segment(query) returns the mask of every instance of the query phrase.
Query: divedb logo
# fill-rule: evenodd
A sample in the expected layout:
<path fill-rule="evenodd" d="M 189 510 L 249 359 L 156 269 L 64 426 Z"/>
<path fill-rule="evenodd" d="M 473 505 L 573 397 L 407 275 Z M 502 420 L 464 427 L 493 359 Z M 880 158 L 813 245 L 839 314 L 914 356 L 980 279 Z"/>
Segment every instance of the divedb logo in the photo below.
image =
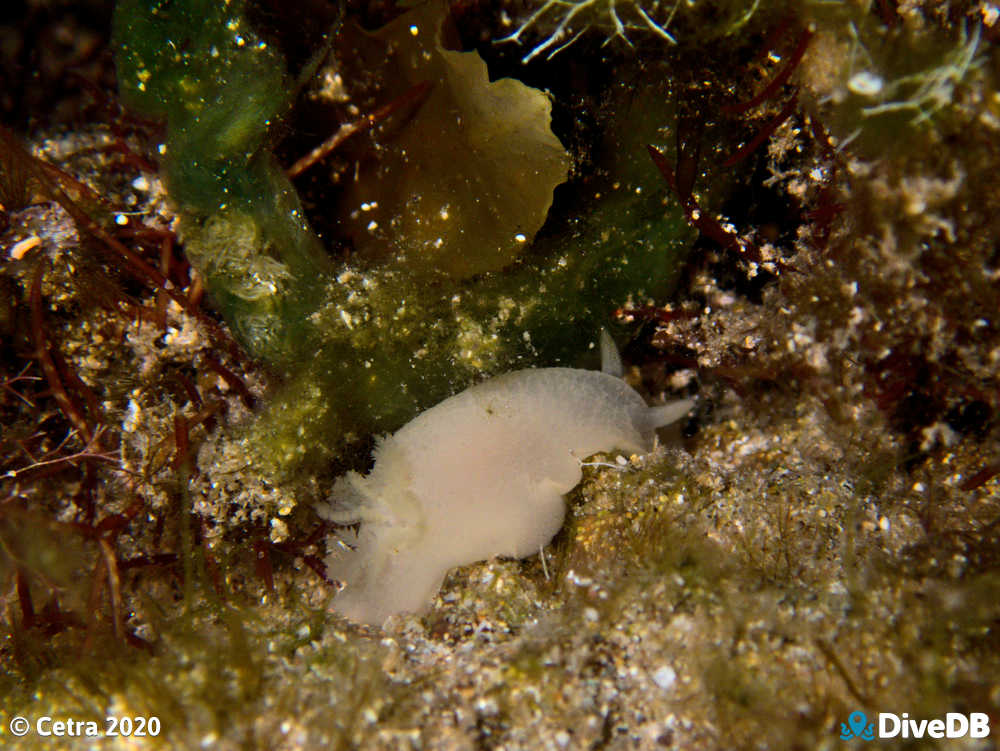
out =
<path fill-rule="evenodd" d="M 990 736 L 989 717 L 986 713 L 947 713 L 943 719 L 913 719 L 905 712 L 900 715 L 884 712 L 878 714 L 877 722 L 870 722 L 864 712 L 856 711 L 850 714 L 846 723 L 840 723 L 840 740 L 860 739 L 866 741 L 878 739 L 965 738 L 984 738 Z"/>

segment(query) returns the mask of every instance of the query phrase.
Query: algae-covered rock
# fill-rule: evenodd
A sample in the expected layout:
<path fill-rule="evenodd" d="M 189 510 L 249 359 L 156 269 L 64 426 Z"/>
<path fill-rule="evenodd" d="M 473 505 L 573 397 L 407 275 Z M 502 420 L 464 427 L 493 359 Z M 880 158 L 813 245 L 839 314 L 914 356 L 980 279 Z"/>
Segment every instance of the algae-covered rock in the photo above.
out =
<path fill-rule="evenodd" d="M 239 439 L 250 461 L 273 480 L 302 479 L 301 470 L 322 471 L 350 440 L 397 428 L 417 413 L 484 376 L 527 365 L 573 364 L 583 357 L 613 310 L 634 294 L 661 297 L 669 292 L 688 233 L 678 209 L 666 203 L 667 188 L 645 157 L 645 146 L 672 117 L 670 98 L 656 85 L 639 97 L 651 107 L 624 107 L 608 121 L 616 136 L 593 146 L 591 157 L 606 171 L 586 189 L 576 191 L 577 218 L 564 219 L 565 230 L 535 246 L 530 242 L 547 216 L 555 187 L 566 179 L 570 159 L 551 129 L 551 102 L 545 94 L 510 78 L 490 83 L 479 53 L 444 49 L 445 6 L 432 1 L 398 18 L 372 37 L 345 30 L 337 42 L 338 54 L 353 62 L 343 70 L 375 78 L 380 97 L 391 98 L 429 81 L 429 94 L 412 116 L 388 130 L 375 158 L 359 162 L 356 178 L 331 209 L 342 213 L 341 228 L 359 252 L 336 268 L 305 221 L 297 196 L 270 153 L 269 132 L 287 104 L 288 79 L 279 56 L 251 29 L 239 3 L 204 8 L 197 0 L 164 6 L 127 0 L 118 6 L 119 70 L 126 100 L 146 114 L 167 117 L 166 185 L 180 210 L 180 233 L 212 299 L 251 352 L 285 377 L 257 423 L 246 428 Z M 608 109 L 631 93 L 621 89 L 609 93 Z"/>
<path fill-rule="evenodd" d="M 418 413 L 487 376 L 536 365 L 598 366 L 595 345 L 600 328 L 607 325 L 616 309 L 632 300 L 665 299 L 672 291 L 693 235 L 679 207 L 669 201 L 668 189 L 644 150 L 646 142 L 662 142 L 662 125 L 674 123 L 674 104 L 665 87 L 653 84 L 638 94 L 623 86 L 607 93 L 606 105 L 612 112 L 603 141 L 592 153 L 603 174 L 575 192 L 575 216 L 562 219 L 547 236 L 538 238 L 526 255 L 506 269 L 462 281 L 440 276 L 432 282 L 392 263 L 347 267 L 329 285 L 327 301 L 312 318 L 321 339 L 323 356 L 306 361 L 294 379 L 282 387 L 244 440 L 259 463 L 280 477 L 309 468 L 317 472 L 342 455 L 344 444 L 372 434 L 394 431 Z"/>
<path fill-rule="evenodd" d="M 815 15 L 819 30 L 805 56 L 801 72 L 802 78 L 813 86 L 830 90 L 823 101 L 825 126 L 840 143 L 851 143 L 855 152 L 874 159 L 889 152 L 902 154 L 910 150 L 931 150 L 935 134 L 931 124 L 937 122 L 944 131 L 958 127 L 957 106 L 982 74 L 987 58 L 980 24 L 947 30 L 937 29 L 916 17 L 891 27 L 845 8 L 817 6 L 810 11 Z"/>
<path fill-rule="evenodd" d="M 255 366 L 222 360 L 259 398 L 262 411 L 251 414 L 203 353 L 213 342 L 189 310 L 168 306 L 162 328 L 103 307 L 113 296 L 97 250 L 52 205 L 6 208 L 0 255 L 4 339 L 0 364 L 0 578 L 5 584 L 0 641 L 0 739 L 21 750 L 108 747 L 130 743 L 150 748 L 580 748 L 854 748 L 841 729 L 855 712 L 909 714 L 911 730 L 956 713 L 992 720 L 1000 714 L 998 383 L 998 223 L 996 50 L 985 45 L 999 21 L 990 4 L 916 3 L 811 3 L 773 58 L 761 63 L 765 34 L 747 30 L 693 58 L 671 57 L 629 33 L 644 59 L 610 58 L 580 38 L 576 59 L 535 57 L 535 66 L 610 67 L 620 84 L 587 92 L 597 136 L 568 140 L 583 167 L 532 246 L 508 268 L 468 278 L 419 278 L 391 259 L 348 260 L 316 279 L 320 294 L 299 322 L 296 358 L 278 353 L 270 363 L 296 365 L 279 390 L 265 393 Z M 331 588 L 309 566 L 326 553 L 296 480 L 315 480 L 317 492 L 352 430 L 361 440 L 483 374 L 544 362 L 577 364 L 612 305 L 664 300 L 692 234 L 643 149 L 676 144 L 673 86 L 683 76 L 745 101 L 782 67 L 809 22 L 849 52 L 848 11 L 870 18 L 863 41 L 905 25 L 898 48 L 940 49 L 911 70 L 933 71 L 979 30 L 983 62 L 953 87 L 954 98 L 920 124 L 908 112 L 861 120 L 857 102 L 837 102 L 847 59 L 806 58 L 791 74 L 807 113 L 794 112 L 756 153 L 740 200 L 755 218 L 764 194 L 782 208 L 765 223 L 732 218 L 741 237 L 768 237 L 792 268 L 753 288 L 742 277 L 745 267 L 705 240 L 682 280 L 680 315 L 636 304 L 652 316 L 625 354 L 628 377 L 658 390 L 699 388 L 698 433 L 643 456 L 593 456 L 569 502 L 566 528 L 540 555 L 526 560 L 496 560 L 454 570 L 426 616 L 391 618 L 382 629 L 357 628 L 329 613 Z M 185 231 L 185 253 L 247 306 L 270 285 L 298 294 L 298 276 L 285 274 L 280 241 L 247 208 L 201 214 Z M 136 173 L 94 155 L 112 138 L 74 128 L 66 137 L 33 136 L 37 151 L 123 206 Z M 14 716 L 98 722 L 108 717 L 158 718 L 157 738 L 10 737 Z M 85 403 L 74 373 L 91 389 L 104 445 L 95 447 L 75 436 L 37 359 L 46 350 L 58 355 L 67 393 Z M 701 165 L 691 166 L 701 207 L 724 205 L 727 183 L 707 176 L 736 146 L 722 137 L 718 101 L 706 104 Z M 818 124 L 845 136 L 858 126 L 891 136 L 893 119 L 908 130 L 882 152 L 867 135 L 832 150 Z M 895 738 L 914 747 L 990 748 L 994 738 Z M 746 140 L 785 107 L 786 90 L 746 121 Z M 142 220 L 166 223 L 161 201 L 141 199 Z M 736 4 L 680 3 L 676 19 Z M 268 485 L 268 461 L 290 482 Z M 27 293 L 36 274 L 42 282 L 33 307 Z M 150 310 L 158 292 L 138 289 Z M 39 320 L 47 342 L 31 341 Z"/>
<path fill-rule="evenodd" d="M 73 535 L 67 525 L 56 522 L 43 513 L 14 508 L 0 515 L 0 576 L 6 581 L 12 580 L 17 571 L 25 579 L 24 586 L 34 586 L 39 590 L 50 589 L 58 594 L 64 605 L 69 608 L 78 608 L 86 601 L 88 588 L 87 573 L 92 551 L 84 541 Z"/>

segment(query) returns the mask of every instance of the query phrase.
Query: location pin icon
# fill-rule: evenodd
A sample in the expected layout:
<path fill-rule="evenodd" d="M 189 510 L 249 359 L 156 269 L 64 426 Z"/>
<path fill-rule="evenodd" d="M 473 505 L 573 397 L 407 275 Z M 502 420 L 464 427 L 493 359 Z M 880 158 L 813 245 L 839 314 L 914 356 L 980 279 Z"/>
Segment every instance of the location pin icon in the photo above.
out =
<path fill-rule="evenodd" d="M 849 715 L 848 724 L 856 737 L 860 737 L 864 730 L 867 723 L 866 715 L 860 711 L 855 711 Z"/>

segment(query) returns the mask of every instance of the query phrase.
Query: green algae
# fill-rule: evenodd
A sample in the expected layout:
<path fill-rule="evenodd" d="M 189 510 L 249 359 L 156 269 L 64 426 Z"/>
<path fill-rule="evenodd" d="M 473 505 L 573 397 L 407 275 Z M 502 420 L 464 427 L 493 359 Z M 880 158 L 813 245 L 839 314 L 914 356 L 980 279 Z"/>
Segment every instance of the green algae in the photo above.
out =
<path fill-rule="evenodd" d="M 290 106 L 294 88 L 279 54 L 250 28 L 240 1 L 222 3 L 204 0 L 177 3 L 124 0 L 116 6 L 114 36 L 118 43 L 116 59 L 121 95 L 126 105 L 145 116 L 167 120 L 167 135 L 162 168 L 166 185 L 181 214 L 179 231 L 214 300 L 252 353 L 280 366 L 300 355 L 307 314 L 315 308 L 331 265 L 320 242 L 308 226 L 296 192 L 269 149 L 271 133 Z"/>
<path fill-rule="evenodd" d="M 694 234 L 645 151 L 645 144 L 663 139 L 659 124 L 673 122 L 673 100 L 657 85 L 638 95 L 621 91 L 617 118 L 596 156 L 606 173 L 577 197 L 577 215 L 563 219 L 538 239 L 529 253 L 508 269 L 464 280 L 437 277 L 433 285 L 403 269 L 375 266 L 346 268 L 329 284 L 328 301 L 314 316 L 326 356 L 310 363 L 278 393 L 246 436 L 247 450 L 277 478 L 306 468 L 319 472 L 342 453 L 336 438 L 392 431 L 423 409 L 490 375 L 538 364 L 597 367 L 596 336 L 616 309 L 632 301 L 663 300 L 670 294 Z M 633 118 L 642 110 L 647 119 L 633 126 Z"/>
<path fill-rule="evenodd" d="M 566 180 L 571 160 L 550 127 L 552 102 L 547 94 L 508 76 L 490 82 L 486 64 L 478 53 L 455 51 L 444 46 L 451 35 L 445 6 L 436 0 L 417 7 L 370 35 L 347 29 L 337 39 L 335 50 L 341 75 L 349 81 L 363 78 L 369 70 L 381 70 L 384 83 L 379 94 L 389 100 L 404 96 L 411 87 L 430 85 L 424 100 L 402 128 L 388 137 L 377 153 L 361 160 L 356 175 L 334 209 L 343 233 L 351 237 L 355 252 L 366 258 L 391 259 L 392 266 L 423 277 L 435 271 L 459 279 L 502 269 L 521 256 L 547 217 L 554 189 Z"/>
<path fill-rule="evenodd" d="M 351 262 L 334 265 L 305 221 L 298 199 L 270 152 L 270 134 L 289 105 L 289 81 L 279 56 L 248 26 L 240 4 L 153 4 L 125 1 L 115 14 L 119 72 L 124 100 L 143 114 L 168 118 L 164 173 L 171 196 L 180 208 L 182 239 L 212 298 L 251 353 L 284 376 L 284 382 L 240 439 L 249 458 L 275 482 L 325 470 L 350 439 L 395 429 L 419 412 L 480 378 L 517 367 L 580 363 L 614 310 L 636 295 L 661 300 L 670 292 L 691 233 L 643 150 L 673 118 L 670 96 L 654 85 L 638 99 L 651 107 L 622 107 L 608 127 L 613 135 L 599 148 L 605 174 L 577 196 L 577 215 L 529 244 L 551 203 L 552 188 L 565 177 L 567 160 L 549 127 L 549 102 L 543 94 L 511 80 L 488 83 L 478 54 L 443 51 L 436 39 L 444 7 L 431 4 L 399 19 L 384 34 L 401 60 L 441 57 L 438 67 L 416 66 L 396 80 L 391 68 L 381 71 L 390 92 L 426 75 L 443 77 L 433 84 L 450 98 L 439 102 L 434 92 L 424 106 L 441 110 L 414 118 L 414 130 L 395 146 L 406 158 L 387 173 L 362 174 L 352 191 L 387 210 L 382 236 L 398 248 L 392 253 L 362 250 Z M 459 125 L 455 137 L 439 137 L 467 144 L 468 157 L 441 158 L 430 135 L 453 120 Z M 439 253 L 423 252 L 443 207 L 452 213 Z M 402 205 L 384 193 L 397 179 L 414 196 L 433 195 L 433 209 L 401 193 Z M 511 121 L 497 129 L 497 107 Z"/>

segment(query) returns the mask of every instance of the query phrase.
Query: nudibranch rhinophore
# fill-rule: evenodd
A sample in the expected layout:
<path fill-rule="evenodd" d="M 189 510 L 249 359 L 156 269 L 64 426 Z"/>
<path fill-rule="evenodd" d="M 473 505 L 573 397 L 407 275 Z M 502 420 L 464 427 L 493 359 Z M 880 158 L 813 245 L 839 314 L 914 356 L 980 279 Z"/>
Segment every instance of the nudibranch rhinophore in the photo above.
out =
<path fill-rule="evenodd" d="M 615 352 L 604 341 L 605 372 L 565 368 L 526 369 L 501 375 L 474 386 L 425 411 L 377 446 L 373 470 L 366 477 L 352 471 L 336 482 L 329 504 L 320 509 L 321 516 L 341 524 L 361 522 L 357 538 L 331 536 L 327 575 L 346 584 L 332 600 L 332 609 L 354 621 L 379 626 L 389 614 L 420 611 L 428 607 L 449 569 L 495 556 L 525 557 L 538 552 L 560 529 L 565 515 L 564 495 L 581 481 L 581 460 L 613 449 L 643 453 L 653 448 L 656 428 L 672 423 L 690 410 L 690 399 L 648 408 L 641 396 L 613 372 L 621 369 Z"/>

